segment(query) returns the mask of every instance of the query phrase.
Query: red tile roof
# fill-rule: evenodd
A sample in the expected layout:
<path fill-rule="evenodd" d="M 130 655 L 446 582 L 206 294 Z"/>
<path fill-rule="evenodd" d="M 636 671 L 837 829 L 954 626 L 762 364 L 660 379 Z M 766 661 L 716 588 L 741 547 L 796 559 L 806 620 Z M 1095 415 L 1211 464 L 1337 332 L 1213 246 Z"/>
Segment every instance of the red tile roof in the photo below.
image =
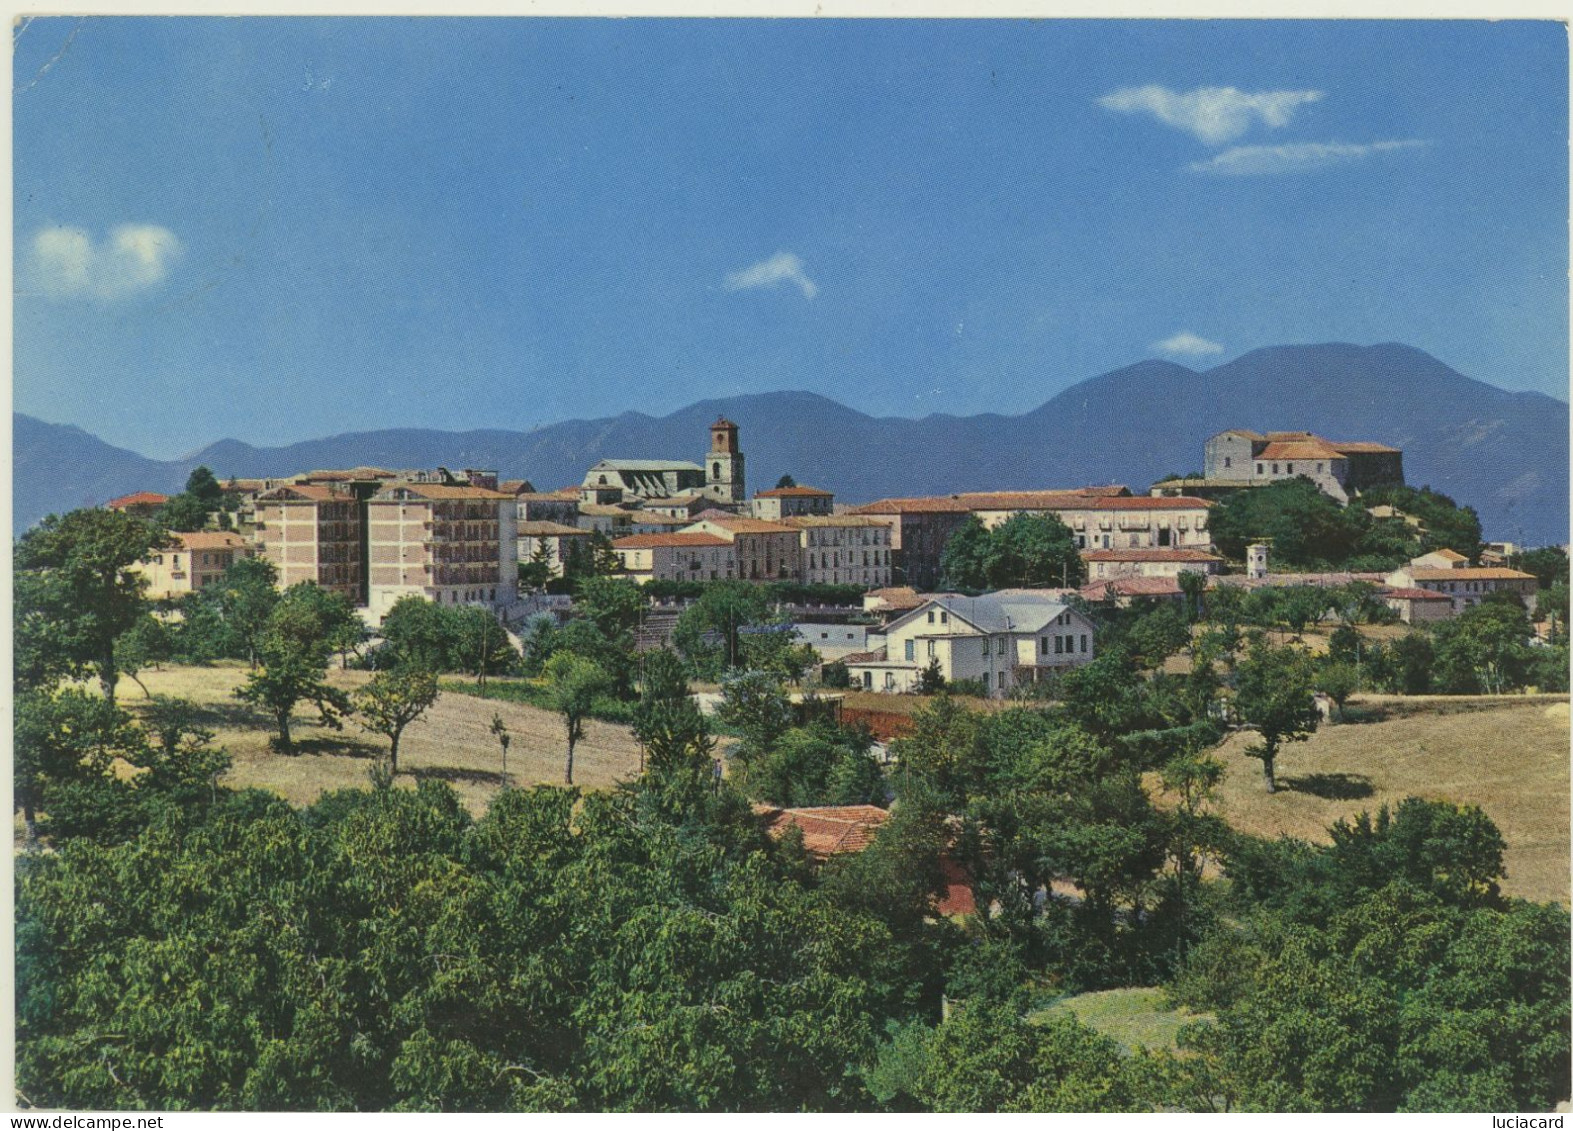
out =
<path fill-rule="evenodd" d="M 147 491 L 140 491 L 111 500 L 103 505 L 110 509 L 121 509 L 133 506 L 159 506 L 168 501 L 169 496 Z"/>
<path fill-rule="evenodd" d="M 1078 594 L 1085 600 L 1096 602 L 1104 600 L 1109 589 L 1113 589 L 1117 597 L 1162 596 L 1174 596 L 1183 593 L 1176 578 L 1168 577 L 1120 577 L 1093 582 L 1082 587 Z"/>
<path fill-rule="evenodd" d="M 945 885 L 945 893 L 937 902 L 936 908 L 939 913 L 946 916 L 964 915 L 975 913 L 977 909 L 970 878 L 966 870 L 947 854 L 940 855 L 939 862 Z"/>
<path fill-rule="evenodd" d="M 841 662 L 848 665 L 883 662 L 887 657 L 886 649 L 882 648 L 876 650 L 851 653 L 843 657 Z"/>
<path fill-rule="evenodd" d="M 389 492 L 406 491 L 415 496 L 436 501 L 457 500 L 512 500 L 516 497 L 505 492 L 466 485 L 456 486 L 407 482 L 395 482 L 388 485 L 374 497 L 385 500 Z"/>
<path fill-rule="evenodd" d="M 878 828 L 890 817 L 888 811 L 871 805 L 778 809 L 761 805 L 754 809 L 767 820 L 767 832 L 778 838 L 794 827 L 801 830 L 805 849 L 812 855 L 822 858 L 834 855 L 860 851 L 870 845 Z"/>
<path fill-rule="evenodd" d="M 1426 569 L 1410 568 L 1406 570 L 1414 580 L 1448 581 L 1495 580 L 1534 580 L 1534 575 L 1509 568 L 1493 567 L 1481 568 L 1454 568 Z"/>
<path fill-rule="evenodd" d="M 612 541 L 613 548 L 627 550 L 666 547 L 706 547 L 729 546 L 731 542 L 719 536 L 703 532 L 680 532 L 676 533 L 648 533 L 631 535 Z"/>
<path fill-rule="evenodd" d="M 732 515 L 721 512 L 706 512 L 698 516 L 697 521 L 711 523 L 735 534 L 797 534 L 796 529 L 773 522 Z"/>
<path fill-rule="evenodd" d="M 1377 595 L 1383 598 L 1389 598 L 1407 600 L 1430 600 L 1451 601 L 1451 597 L 1447 594 L 1431 590 L 1401 587 L 1384 589 Z"/>
<path fill-rule="evenodd" d="M 1299 441 L 1272 441 L 1252 458 L 1258 460 L 1330 460 L 1342 458 L 1341 452 L 1319 440 L 1314 439 Z"/>
<path fill-rule="evenodd" d="M 871 514 L 967 513 L 972 509 L 955 497 L 913 497 L 909 498 L 888 498 L 853 508 L 848 512 L 856 515 Z"/>
<path fill-rule="evenodd" d="M 174 532 L 170 535 L 178 541 L 184 550 L 215 550 L 244 548 L 250 545 L 243 536 L 233 532 L 200 531 L 202 532 Z"/>
<path fill-rule="evenodd" d="M 1092 562 L 1148 562 L 1152 563 L 1175 562 L 1221 562 L 1223 557 L 1201 550 L 1192 548 L 1131 548 L 1127 549 L 1102 549 L 1081 552 L 1082 559 Z"/>
<path fill-rule="evenodd" d="M 833 497 L 832 492 L 810 487 L 800 486 L 777 488 L 754 493 L 756 498 L 801 497 Z"/>
<path fill-rule="evenodd" d="M 261 494 L 258 501 L 287 501 L 295 499 L 317 502 L 327 501 L 340 502 L 354 501 L 353 495 L 325 484 L 310 484 L 292 483 L 278 486 Z"/>

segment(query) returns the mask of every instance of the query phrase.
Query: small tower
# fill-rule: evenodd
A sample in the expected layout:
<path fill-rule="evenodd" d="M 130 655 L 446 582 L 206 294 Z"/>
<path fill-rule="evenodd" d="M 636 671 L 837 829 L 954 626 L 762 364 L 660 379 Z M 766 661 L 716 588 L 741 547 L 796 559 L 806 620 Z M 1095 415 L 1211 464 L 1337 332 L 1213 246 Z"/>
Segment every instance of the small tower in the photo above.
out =
<path fill-rule="evenodd" d="M 1246 554 L 1246 575 L 1248 579 L 1265 579 L 1268 572 L 1268 543 L 1258 542 L 1247 545 Z"/>
<path fill-rule="evenodd" d="M 720 501 L 739 505 L 746 502 L 744 470 L 744 456 L 739 447 L 738 425 L 719 416 L 717 420 L 710 428 L 711 448 L 706 457 L 706 494 Z"/>

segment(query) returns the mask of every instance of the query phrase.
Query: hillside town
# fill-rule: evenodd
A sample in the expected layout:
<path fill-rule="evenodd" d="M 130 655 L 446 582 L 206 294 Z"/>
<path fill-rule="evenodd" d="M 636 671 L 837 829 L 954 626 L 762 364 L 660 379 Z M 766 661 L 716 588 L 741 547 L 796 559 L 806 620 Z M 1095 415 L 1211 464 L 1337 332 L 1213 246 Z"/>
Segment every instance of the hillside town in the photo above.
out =
<path fill-rule="evenodd" d="M 1374 489 L 1404 485 L 1401 450 L 1369 441 L 1332 441 L 1310 432 L 1227 430 L 1204 440 L 1204 475 L 1163 480 L 1139 495 L 1123 484 L 984 491 L 850 503 L 790 478 L 748 495 L 739 426 L 718 417 L 700 461 L 613 458 L 596 461 L 578 485 L 548 492 L 484 469 L 401 471 L 366 467 L 224 481 L 223 505 L 142 565 L 149 598 L 171 600 L 214 583 L 235 560 L 258 557 L 275 566 L 281 588 L 306 581 L 347 598 L 374 629 L 402 597 L 485 609 L 513 628 L 534 613 L 567 607 L 543 596 L 599 550 L 615 574 L 641 584 L 786 583 L 862 590 L 860 602 L 815 609 L 818 620 L 867 622 L 856 649 L 820 659 L 845 662 L 854 685 L 873 691 L 911 692 L 932 661 L 946 680 L 977 681 L 996 698 L 1094 658 L 1096 630 L 1074 607 L 1185 601 L 1187 573 L 1205 590 L 1322 587 L 1360 583 L 1403 624 L 1423 624 L 1454 617 L 1499 592 L 1534 607 L 1536 576 L 1503 564 L 1519 549 L 1508 542 L 1481 545 L 1477 560 L 1448 548 L 1427 552 L 1389 570 L 1307 572 L 1275 567 L 1270 541 L 1254 541 L 1234 563 L 1219 553 L 1209 530 L 1210 514 L 1230 495 L 1300 478 L 1342 506 Z M 944 554 L 952 536 L 969 522 L 994 531 L 1017 516 L 1053 519 L 1070 533 L 1081 568 L 1061 582 L 989 595 L 946 593 Z M 105 503 L 110 510 L 154 518 L 168 497 L 138 490 Z M 1387 521 L 1417 523 L 1388 505 L 1372 511 Z M 812 623 L 798 632 L 813 647 Z"/>

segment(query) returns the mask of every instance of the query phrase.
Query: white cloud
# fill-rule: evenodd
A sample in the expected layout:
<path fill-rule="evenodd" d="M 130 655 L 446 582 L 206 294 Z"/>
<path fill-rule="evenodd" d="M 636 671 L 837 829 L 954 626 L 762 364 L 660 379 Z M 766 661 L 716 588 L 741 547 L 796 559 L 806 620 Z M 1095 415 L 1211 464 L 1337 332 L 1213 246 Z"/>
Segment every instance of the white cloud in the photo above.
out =
<path fill-rule="evenodd" d="M 818 293 L 818 287 L 806 275 L 803 262 L 800 257 L 793 253 L 782 251 L 768 258 L 727 276 L 724 283 L 725 289 L 733 291 L 765 287 L 787 282 L 797 285 L 806 299 L 812 300 Z"/>
<path fill-rule="evenodd" d="M 1220 145 L 1243 135 L 1256 119 L 1270 127 L 1281 127 L 1288 124 L 1299 106 L 1320 100 L 1324 93 L 1314 90 L 1247 93 L 1232 87 L 1204 87 L 1181 94 L 1158 85 L 1118 89 L 1098 100 L 1100 106 L 1116 112 L 1150 114 L 1162 122 L 1191 134 L 1207 144 Z"/>
<path fill-rule="evenodd" d="M 1356 161 L 1375 154 L 1426 147 L 1428 143 L 1421 140 L 1395 140 L 1363 144 L 1327 143 L 1295 143 L 1276 146 L 1244 146 L 1230 148 L 1205 161 L 1193 163 L 1189 167 L 1193 172 L 1237 176 L 1270 175 L 1309 170 Z"/>
<path fill-rule="evenodd" d="M 1152 348 L 1154 352 L 1171 355 L 1190 357 L 1201 357 L 1219 354 L 1223 352 L 1224 347 L 1188 331 L 1182 331 L 1165 340 L 1154 343 Z"/>
<path fill-rule="evenodd" d="M 37 289 L 53 297 L 91 297 L 111 302 L 151 288 L 166 278 L 170 264 L 181 254 L 181 243 L 170 230 L 154 225 L 124 225 L 114 228 L 104 242 L 98 245 L 87 231 L 73 227 L 56 227 L 39 230 L 33 237 L 31 267 Z"/>

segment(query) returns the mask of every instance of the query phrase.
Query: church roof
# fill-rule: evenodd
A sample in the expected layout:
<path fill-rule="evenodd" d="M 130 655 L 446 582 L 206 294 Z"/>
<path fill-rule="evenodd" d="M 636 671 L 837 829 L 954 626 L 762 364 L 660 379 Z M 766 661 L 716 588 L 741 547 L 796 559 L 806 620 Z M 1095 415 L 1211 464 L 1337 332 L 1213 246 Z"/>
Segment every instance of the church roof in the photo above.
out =
<path fill-rule="evenodd" d="M 684 461 L 607 459 L 598 462 L 591 470 L 609 470 L 639 472 L 687 471 L 703 473 L 703 468 L 696 464 Z"/>

